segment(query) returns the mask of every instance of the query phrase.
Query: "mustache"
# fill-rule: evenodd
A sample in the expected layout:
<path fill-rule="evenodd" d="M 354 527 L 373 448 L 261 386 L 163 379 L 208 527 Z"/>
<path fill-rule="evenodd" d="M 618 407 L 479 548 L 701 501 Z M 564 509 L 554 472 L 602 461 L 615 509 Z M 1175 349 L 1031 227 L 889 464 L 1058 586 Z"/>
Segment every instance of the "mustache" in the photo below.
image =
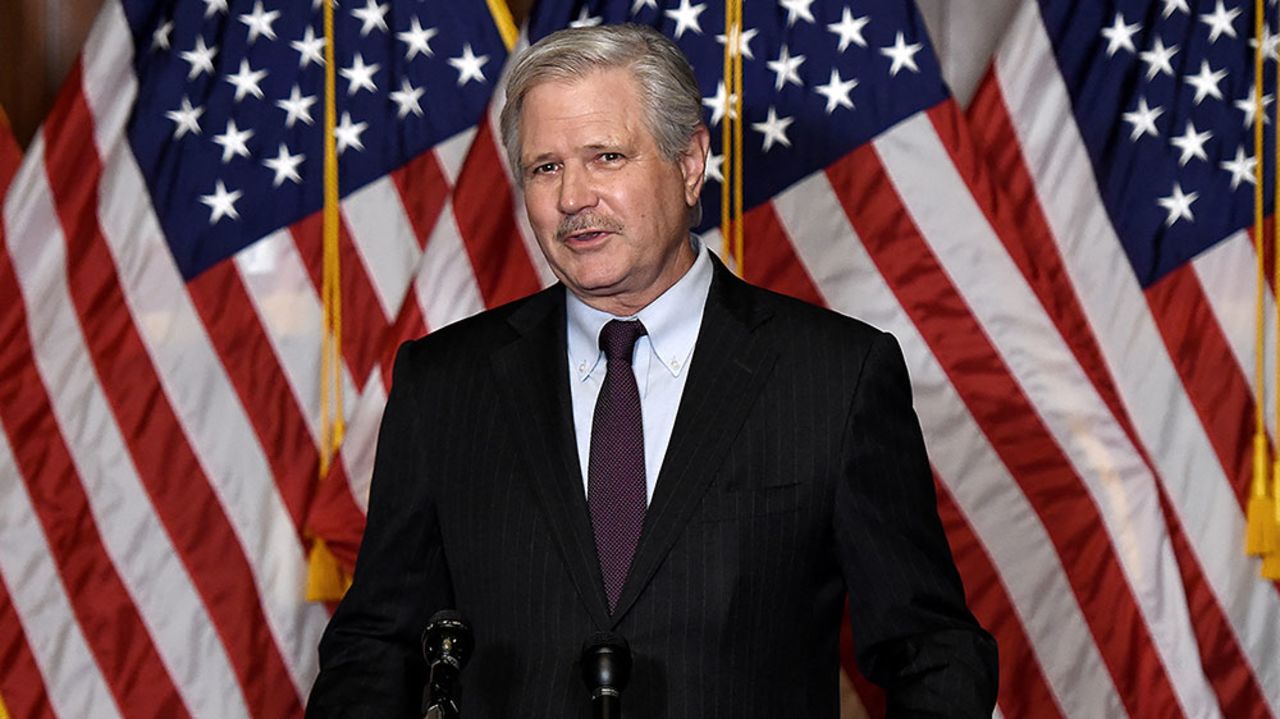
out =
<path fill-rule="evenodd" d="M 556 241 L 562 241 L 572 234 L 586 230 L 600 230 L 610 232 L 621 232 L 623 228 L 622 222 L 614 218 L 600 213 L 588 212 L 574 215 L 562 220 L 556 232 Z"/>

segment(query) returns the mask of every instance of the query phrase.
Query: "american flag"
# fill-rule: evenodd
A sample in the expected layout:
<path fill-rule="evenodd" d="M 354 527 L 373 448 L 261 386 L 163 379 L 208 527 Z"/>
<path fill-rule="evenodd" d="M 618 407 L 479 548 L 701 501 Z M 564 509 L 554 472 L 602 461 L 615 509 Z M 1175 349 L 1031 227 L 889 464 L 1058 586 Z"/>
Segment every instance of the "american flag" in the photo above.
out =
<path fill-rule="evenodd" d="M 968 114 L 976 149 L 1002 188 L 1011 219 L 1020 229 L 1016 243 L 1005 241 L 1011 259 L 1080 365 L 1117 432 L 1114 443 L 1100 444 L 1091 423 L 1074 425 L 1084 454 L 1095 467 L 1084 471 L 1109 541 L 1120 573 L 1109 581 L 1092 553 L 1083 558 L 1075 594 L 1097 651 L 1054 669 L 1042 657 L 1043 677 L 1054 688 L 1054 673 L 1077 680 L 1088 663 L 1102 684 L 1058 705 L 1067 712 L 1272 716 L 1280 705 L 1280 608 L 1276 583 L 1258 579 L 1258 561 L 1241 557 L 1253 455 L 1255 259 L 1250 228 L 1253 221 L 1253 123 L 1274 121 L 1274 96 L 1263 89 L 1269 120 L 1255 112 L 1253 53 L 1254 4 L 1221 0 L 1089 3 L 1046 0 L 1021 7 Z M 1087 600 L 1125 581 L 1146 631 L 1145 638 L 1111 606 L 1092 612 Z M 1267 432 L 1275 437 L 1274 331 L 1266 342 Z M 1260 40 L 1266 61 L 1263 87 L 1275 89 L 1276 36 L 1268 29 Z M 1264 210 L 1270 217 L 1274 162 L 1268 162 Z M 1265 288 L 1270 323 L 1274 323 L 1273 287 Z M 1276 158 L 1270 137 L 1260 154 Z M 1059 525 L 1071 533 L 1078 516 Z M 1073 581 L 1072 564 L 1064 561 L 1067 581 Z"/>
<path fill-rule="evenodd" d="M 316 645 L 329 615 L 325 605 L 304 601 L 310 510 L 318 481 L 322 133 L 322 7 L 310 3 L 107 0 L 80 59 L 5 198 L 0 276 L 4 320 L 0 460 L 0 572 L 5 590 L 0 694 L 15 716 L 298 716 L 317 668 Z M 537 288 L 544 282 L 515 236 L 513 207 L 490 204 L 494 195 L 510 194 L 500 166 L 466 154 L 475 137 L 489 137 L 486 108 L 508 50 L 485 3 L 408 3 L 344 0 L 336 11 L 337 136 L 343 190 L 344 373 L 352 426 L 345 461 L 357 462 L 376 425 L 361 422 L 364 406 L 376 417 L 384 390 L 383 350 L 408 337 Z"/>
<path fill-rule="evenodd" d="M 950 96 L 918 12 L 902 0 L 756 0 L 744 4 L 742 33 L 725 35 L 723 4 L 705 0 L 546 1 L 534 8 L 528 38 L 571 24 L 637 21 L 667 32 L 695 64 L 713 137 L 703 239 L 718 249 L 720 132 L 729 109 L 721 79 L 724 42 L 738 42 L 744 58 L 745 277 L 866 320 L 894 333 L 904 347 L 939 489 L 939 505 L 974 611 L 1001 643 L 1000 713 L 1010 716 L 1274 716 L 1280 707 L 1280 597 L 1241 548 L 1251 460 L 1253 289 L 1250 116 L 1252 6 L 1233 1 L 1024 2 L 967 114 Z M 499 3 L 344 0 L 335 8 L 347 436 L 330 476 L 319 482 L 322 36 L 319 4 L 253 0 L 108 0 L 81 58 L 6 197 L 0 236 L 0 697 L 14 716 L 284 716 L 301 714 L 327 609 L 301 600 L 311 537 L 323 537 L 343 563 L 354 561 L 391 354 L 399 342 L 550 283 L 527 229 L 494 132 L 503 66 L 515 37 Z"/>

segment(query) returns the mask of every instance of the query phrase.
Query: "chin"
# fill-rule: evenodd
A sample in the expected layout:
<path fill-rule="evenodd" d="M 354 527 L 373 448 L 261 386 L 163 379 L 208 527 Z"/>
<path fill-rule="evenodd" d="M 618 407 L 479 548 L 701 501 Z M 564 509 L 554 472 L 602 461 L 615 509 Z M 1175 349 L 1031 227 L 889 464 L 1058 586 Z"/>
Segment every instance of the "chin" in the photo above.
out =
<path fill-rule="evenodd" d="M 626 276 L 625 272 L 620 272 L 605 268 L 577 268 L 577 271 L 566 273 L 569 286 L 580 288 L 582 292 L 590 295 L 607 294 L 610 289 L 615 287 L 624 281 Z"/>
<path fill-rule="evenodd" d="M 580 294 L 589 297 L 606 297 L 617 293 L 618 282 L 596 281 L 589 281 L 578 281 L 569 286 L 572 288 L 577 288 Z"/>

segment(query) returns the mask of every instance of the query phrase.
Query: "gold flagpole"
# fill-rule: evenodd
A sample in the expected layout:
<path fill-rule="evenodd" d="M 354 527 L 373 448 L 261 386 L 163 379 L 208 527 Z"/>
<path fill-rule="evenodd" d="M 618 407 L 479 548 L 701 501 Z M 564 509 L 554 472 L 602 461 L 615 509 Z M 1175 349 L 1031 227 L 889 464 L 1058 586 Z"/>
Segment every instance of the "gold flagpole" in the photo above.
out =
<path fill-rule="evenodd" d="M 322 2 L 325 45 L 324 151 L 323 186 L 323 257 L 322 266 L 321 399 L 319 473 L 321 481 L 327 476 L 334 456 L 341 444 L 344 432 L 341 293 L 339 247 L 339 207 L 338 162 L 335 137 L 336 119 L 335 33 L 332 1 Z M 307 601 L 334 601 L 341 598 L 352 581 L 320 537 L 313 537 L 309 561 L 306 594 Z"/>
<path fill-rule="evenodd" d="M 1246 553 L 1255 556 L 1274 555 L 1276 550 L 1274 499 L 1268 493 L 1268 480 L 1271 470 L 1280 470 L 1268 461 L 1268 443 L 1265 419 L 1266 393 L 1265 358 L 1266 327 L 1265 306 L 1267 279 L 1265 269 L 1264 191 L 1265 164 L 1263 84 L 1265 9 L 1263 0 L 1255 0 L 1255 16 L 1254 91 L 1255 111 L 1253 133 L 1255 165 L 1254 170 L 1254 219 L 1253 226 L 1256 261 L 1255 326 L 1255 419 L 1253 476 L 1247 511 Z"/>

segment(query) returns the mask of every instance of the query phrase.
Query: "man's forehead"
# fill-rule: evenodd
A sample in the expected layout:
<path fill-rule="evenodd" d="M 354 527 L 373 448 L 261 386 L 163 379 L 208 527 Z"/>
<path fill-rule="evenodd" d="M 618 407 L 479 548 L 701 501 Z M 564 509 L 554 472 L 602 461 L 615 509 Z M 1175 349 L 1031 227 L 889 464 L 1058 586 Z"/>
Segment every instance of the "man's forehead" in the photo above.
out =
<path fill-rule="evenodd" d="M 567 81 L 554 80 L 531 87 L 521 110 L 521 138 L 526 152 L 537 152 L 542 149 L 529 145 L 546 143 L 571 144 L 574 148 L 603 149 L 638 139 L 637 134 L 645 131 L 639 97 L 610 76 L 599 76 Z"/>
<path fill-rule="evenodd" d="M 638 99 L 639 95 L 635 75 L 630 69 L 623 67 L 608 66 L 589 69 L 583 73 L 572 75 L 555 75 L 546 77 L 532 84 L 527 90 L 524 103 L 527 109 L 529 99 L 535 95 L 588 94 L 616 97 L 620 95 Z"/>

